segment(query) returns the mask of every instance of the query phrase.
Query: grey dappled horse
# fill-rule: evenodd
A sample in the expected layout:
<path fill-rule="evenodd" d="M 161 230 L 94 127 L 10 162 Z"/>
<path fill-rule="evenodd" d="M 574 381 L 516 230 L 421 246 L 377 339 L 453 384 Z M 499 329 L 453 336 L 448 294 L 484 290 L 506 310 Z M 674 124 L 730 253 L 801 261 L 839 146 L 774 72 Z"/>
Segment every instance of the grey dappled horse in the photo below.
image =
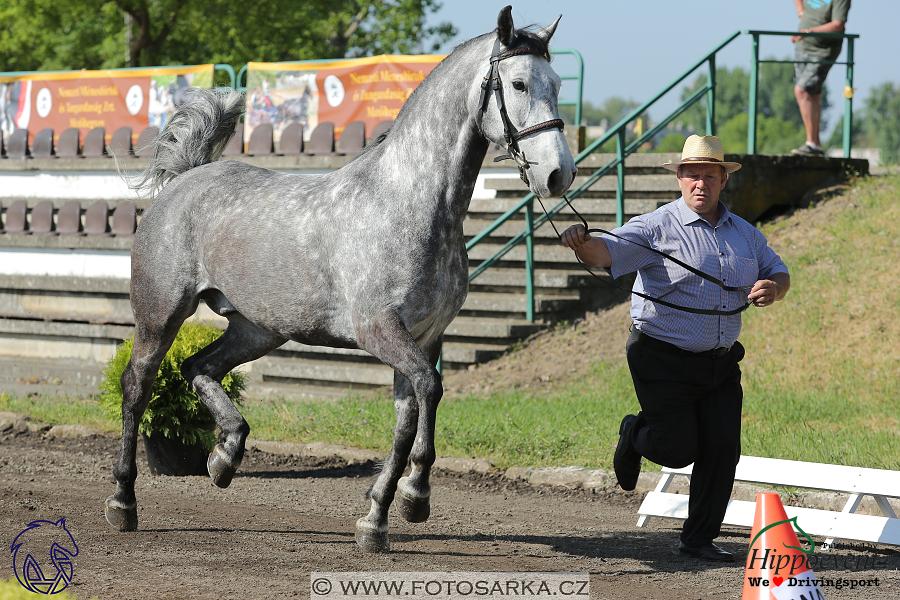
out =
<path fill-rule="evenodd" d="M 549 66 L 547 45 L 559 20 L 538 32 L 516 31 L 509 6 L 499 14 L 497 30 L 460 45 L 420 84 L 401 110 L 391 129 L 340 170 L 321 175 L 289 175 L 234 161 L 217 162 L 243 109 L 243 96 L 233 92 L 199 91 L 175 112 L 155 142 L 152 159 L 138 186 L 159 192 L 140 222 L 132 250 L 131 302 L 136 322 L 134 352 L 122 377 L 123 425 L 121 452 L 114 469 L 117 491 L 105 501 L 108 523 L 123 531 L 137 529 L 135 448 L 138 423 L 147 405 L 157 370 L 179 329 L 202 300 L 230 322 L 222 337 L 185 361 L 180 369 L 219 424 L 220 437 L 207 463 L 214 484 L 227 488 L 242 459 L 250 427 L 219 385 L 222 377 L 235 367 L 263 356 L 290 340 L 313 345 L 363 349 L 393 368 L 397 424 L 392 448 L 370 492 L 371 512 L 357 521 L 357 543 L 368 552 L 389 550 L 387 511 L 396 493 L 401 516 L 413 523 L 428 519 L 436 412 L 443 388 L 435 366 L 441 351 L 442 335 L 466 299 L 468 266 L 462 225 L 489 143 L 506 144 L 509 125 L 521 131 L 511 155 L 527 154 L 530 190 L 542 197 L 562 195 L 571 184 L 576 170 L 556 113 L 560 79 Z M 503 90 L 481 93 L 485 70 L 494 65 Z M 409 462 L 411 474 L 400 478 Z"/>

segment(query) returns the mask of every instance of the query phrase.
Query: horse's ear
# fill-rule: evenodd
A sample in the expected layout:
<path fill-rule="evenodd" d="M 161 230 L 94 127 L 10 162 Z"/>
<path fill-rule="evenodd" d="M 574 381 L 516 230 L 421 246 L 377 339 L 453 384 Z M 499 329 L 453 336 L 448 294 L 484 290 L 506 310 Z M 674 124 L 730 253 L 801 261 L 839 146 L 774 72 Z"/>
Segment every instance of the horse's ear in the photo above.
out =
<path fill-rule="evenodd" d="M 562 16 L 561 14 L 553 23 L 542 29 L 535 34 L 545 42 L 545 43 L 549 43 L 549 41 L 555 32 L 555 31 Z"/>
<path fill-rule="evenodd" d="M 498 26 L 497 30 L 500 43 L 507 48 L 513 47 L 516 36 L 516 32 L 512 17 L 512 6 L 507 6 L 500 11 L 498 18 Z"/>

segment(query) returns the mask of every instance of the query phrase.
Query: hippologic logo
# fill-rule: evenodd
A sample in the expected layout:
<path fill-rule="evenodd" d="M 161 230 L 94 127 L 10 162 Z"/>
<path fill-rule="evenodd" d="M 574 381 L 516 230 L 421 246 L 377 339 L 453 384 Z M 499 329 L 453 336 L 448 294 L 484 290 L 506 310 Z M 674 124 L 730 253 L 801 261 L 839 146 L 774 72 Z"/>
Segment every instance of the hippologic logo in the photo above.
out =
<path fill-rule="evenodd" d="M 28 524 L 27 528 L 17 535 L 11 547 L 15 574 L 21 585 L 32 592 L 43 594 L 56 594 L 65 589 L 72 580 L 74 569 L 73 558 L 78 555 L 79 550 L 72 535 L 66 527 L 64 517 L 55 522 L 40 520 L 34 521 Z M 45 560 L 49 555 L 49 561 Z"/>
<path fill-rule="evenodd" d="M 808 555 L 813 553 L 815 550 L 815 543 L 811 537 L 801 528 L 797 522 L 797 516 L 792 517 L 792 518 L 775 522 L 768 525 L 760 530 L 753 539 L 750 544 L 751 549 L 754 542 L 766 531 L 779 525 L 787 523 L 793 523 L 793 525 L 809 542 L 812 547 L 808 550 L 801 547 L 790 546 L 783 544 L 786 548 L 798 550 Z"/>

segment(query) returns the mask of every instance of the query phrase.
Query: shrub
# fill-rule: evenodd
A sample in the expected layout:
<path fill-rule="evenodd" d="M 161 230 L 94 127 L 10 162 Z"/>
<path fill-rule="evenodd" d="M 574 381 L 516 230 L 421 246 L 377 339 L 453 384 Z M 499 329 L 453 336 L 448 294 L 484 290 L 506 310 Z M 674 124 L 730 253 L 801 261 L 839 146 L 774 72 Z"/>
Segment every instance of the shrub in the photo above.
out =
<path fill-rule="evenodd" d="M 151 399 L 140 421 L 139 432 L 150 437 L 162 436 L 181 440 L 185 444 L 203 443 L 208 451 L 216 442 L 212 427 L 214 421 L 209 411 L 181 374 L 180 367 L 185 360 L 218 338 L 223 331 L 208 323 L 193 323 L 182 326 L 172 346 L 165 356 L 153 385 Z M 104 378 L 100 385 L 101 395 L 98 401 L 111 420 L 121 423 L 123 394 L 120 380 L 132 353 L 134 342 L 134 335 L 118 346 L 115 354 L 109 361 L 103 374 Z M 246 375 L 233 371 L 224 377 L 222 385 L 228 397 L 237 404 L 246 384 Z"/>

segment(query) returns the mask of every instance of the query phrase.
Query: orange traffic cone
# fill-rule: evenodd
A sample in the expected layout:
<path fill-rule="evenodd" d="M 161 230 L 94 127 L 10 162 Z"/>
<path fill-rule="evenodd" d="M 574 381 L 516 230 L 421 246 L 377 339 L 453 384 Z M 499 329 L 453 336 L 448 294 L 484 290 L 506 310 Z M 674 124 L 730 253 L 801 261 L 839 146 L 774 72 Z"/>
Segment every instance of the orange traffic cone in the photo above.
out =
<path fill-rule="evenodd" d="M 777 493 L 758 493 L 756 503 L 756 510 L 746 564 L 742 600 L 824 600 L 824 596 L 812 571 L 809 567 L 807 552 L 802 547 L 794 530 L 794 525 L 812 543 L 812 539 L 799 528 L 796 517 L 789 520 Z"/>

